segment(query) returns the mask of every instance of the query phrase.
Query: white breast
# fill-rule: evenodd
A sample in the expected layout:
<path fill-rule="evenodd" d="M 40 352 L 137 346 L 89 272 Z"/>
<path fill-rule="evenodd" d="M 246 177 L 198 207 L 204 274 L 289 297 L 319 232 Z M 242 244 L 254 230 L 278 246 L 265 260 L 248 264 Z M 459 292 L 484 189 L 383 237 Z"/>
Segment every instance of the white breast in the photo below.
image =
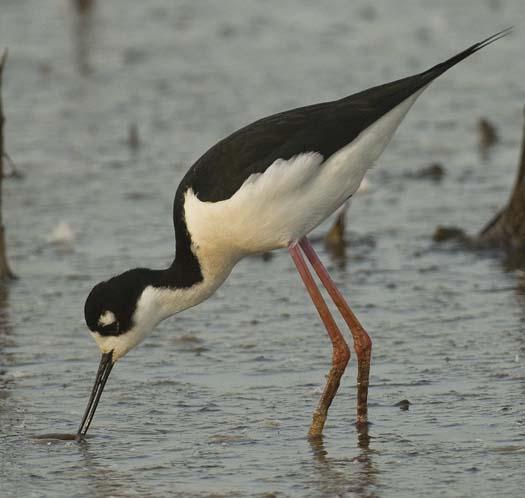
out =
<path fill-rule="evenodd" d="M 196 252 L 202 264 L 208 261 L 212 272 L 214 268 L 221 268 L 228 272 L 235 263 L 246 254 L 266 251 L 287 246 L 305 236 L 343 204 L 358 188 L 366 172 L 386 147 L 400 123 L 421 92 L 423 88 L 404 101 L 365 130 L 350 143 L 325 160 L 320 154 L 314 151 L 302 153 L 288 160 L 277 159 L 264 173 L 251 175 L 231 198 L 217 202 L 201 202 L 191 189 L 186 192 L 184 207 L 186 222 Z"/>

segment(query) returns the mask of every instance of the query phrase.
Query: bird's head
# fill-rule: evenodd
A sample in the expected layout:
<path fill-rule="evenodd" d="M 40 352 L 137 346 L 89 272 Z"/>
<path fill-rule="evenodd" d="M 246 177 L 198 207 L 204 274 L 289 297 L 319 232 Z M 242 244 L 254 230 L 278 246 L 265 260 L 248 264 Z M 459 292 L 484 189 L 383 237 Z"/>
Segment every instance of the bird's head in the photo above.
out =
<path fill-rule="evenodd" d="M 112 353 L 114 363 L 143 340 L 163 318 L 160 313 L 160 307 L 156 296 L 157 292 L 154 283 L 155 271 L 140 268 L 128 271 L 96 285 L 91 291 L 86 301 L 84 310 L 86 323 L 94 339 L 102 353 Z"/>
<path fill-rule="evenodd" d="M 163 309 L 158 280 L 159 271 L 138 268 L 128 271 L 96 285 L 91 291 L 85 303 L 85 319 L 91 334 L 102 352 L 102 357 L 93 389 L 85 414 L 77 434 L 79 438 L 86 434 L 96 409 L 99 400 L 114 363 L 122 357 L 130 350 L 141 342 L 166 315 Z"/>

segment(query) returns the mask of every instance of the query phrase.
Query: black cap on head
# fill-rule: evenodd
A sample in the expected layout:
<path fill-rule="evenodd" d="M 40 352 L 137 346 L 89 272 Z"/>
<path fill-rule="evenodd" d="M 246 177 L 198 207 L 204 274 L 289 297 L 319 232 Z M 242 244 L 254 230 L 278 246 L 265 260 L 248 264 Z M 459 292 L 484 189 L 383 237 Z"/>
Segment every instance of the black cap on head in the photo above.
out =
<path fill-rule="evenodd" d="M 90 330 L 105 336 L 122 334 L 131 329 L 133 325 L 133 317 L 139 297 L 147 286 L 152 284 L 152 278 L 156 272 L 152 270 L 137 268 L 126 272 L 98 284 L 92 289 L 85 303 L 84 310 L 86 324 Z"/>

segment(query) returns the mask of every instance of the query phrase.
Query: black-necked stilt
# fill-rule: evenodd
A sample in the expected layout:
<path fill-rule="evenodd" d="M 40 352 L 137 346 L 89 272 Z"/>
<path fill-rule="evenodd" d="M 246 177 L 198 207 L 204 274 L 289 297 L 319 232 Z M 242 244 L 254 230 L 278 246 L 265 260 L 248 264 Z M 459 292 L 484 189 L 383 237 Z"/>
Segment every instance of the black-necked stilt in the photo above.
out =
<path fill-rule="evenodd" d="M 176 191 L 173 212 L 176 237 L 176 254 L 172 265 L 165 270 L 133 269 L 100 283 L 93 288 L 85 303 L 85 318 L 92 335 L 103 353 L 92 393 L 78 432 L 78 438 L 86 434 L 113 364 L 145 338 L 159 322 L 208 298 L 225 280 L 237 262 L 246 255 L 287 247 L 327 330 L 333 346 L 332 368 L 308 433 L 312 436 L 321 435 L 327 414 L 350 356 L 349 348 L 337 326 L 308 268 L 304 254 L 351 330 L 358 361 L 357 390 L 357 423 L 367 423 L 367 399 L 371 350 L 371 340 L 328 274 L 306 236 L 354 194 L 365 174 L 387 145 L 401 121 L 418 97 L 431 82 L 448 69 L 482 48 L 509 33 L 509 28 L 486 39 L 422 73 L 368 89 L 340 100 L 302 107 L 266 117 L 237 131 L 208 150 L 187 172 Z"/>

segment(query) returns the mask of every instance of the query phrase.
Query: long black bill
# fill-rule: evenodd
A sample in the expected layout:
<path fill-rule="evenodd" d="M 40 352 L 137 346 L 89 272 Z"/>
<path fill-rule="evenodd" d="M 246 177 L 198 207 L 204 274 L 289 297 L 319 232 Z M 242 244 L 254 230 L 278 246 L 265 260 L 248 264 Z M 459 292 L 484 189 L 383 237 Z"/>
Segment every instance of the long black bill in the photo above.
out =
<path fill-rule="evenodd" d="M 101 359 L 95 381 L 88 404 L 81 423 L 77 433 L 77 438 L 80 439 L 85 436 L 89 428 L 94 415 L 107 380 L 114 364 L 112 358 L 112 352 L 107 353 L 103 353 Z"/>

